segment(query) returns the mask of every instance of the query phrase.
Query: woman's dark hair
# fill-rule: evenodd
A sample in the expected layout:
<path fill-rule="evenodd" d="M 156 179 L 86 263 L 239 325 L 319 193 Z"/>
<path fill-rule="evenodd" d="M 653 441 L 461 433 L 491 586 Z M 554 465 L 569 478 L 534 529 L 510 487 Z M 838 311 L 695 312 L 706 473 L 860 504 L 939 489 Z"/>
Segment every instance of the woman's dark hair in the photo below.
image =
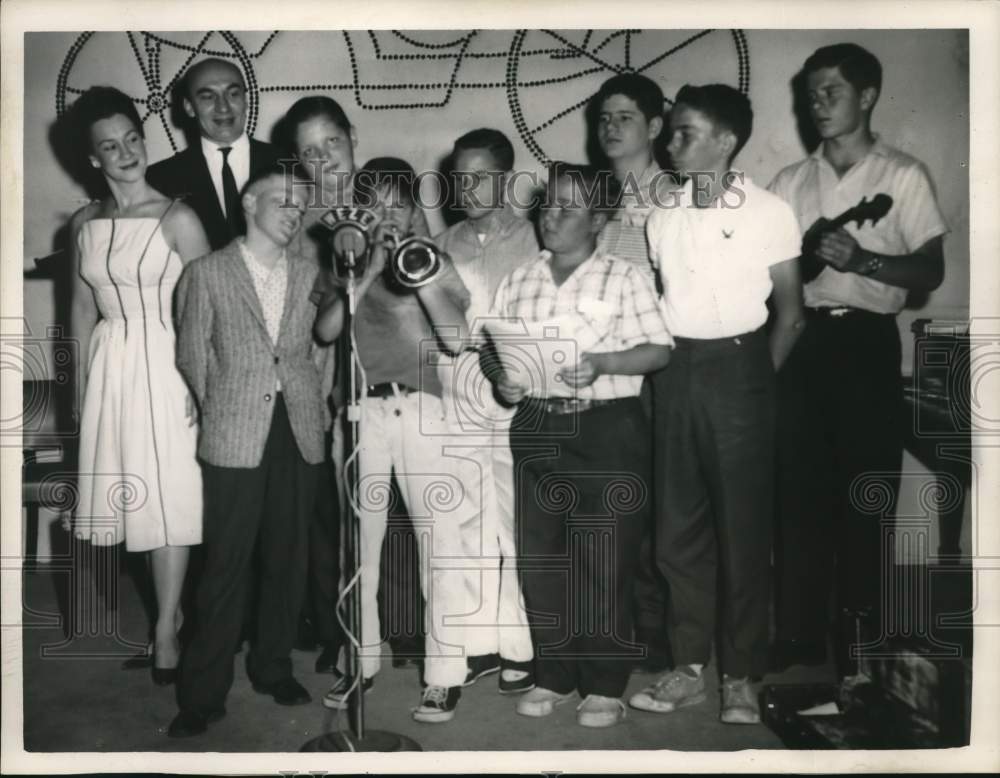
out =
<path fill-rule="evenodd" d="M 481 128 L 469 132 L 455 140 L 452 157 L 457 157 L 459 151 L 484 150 L 490 153 L 500 170 L 507 172 L 512 170 L 514 166 L 515 153 L 512 144 L 505 134 L 498 130 L 489 128 Z"/>
<path fill-rule="evenodd" d="M 362 207 L 373 207 L 376 203 L 379 190 L 388 184 L 392 198 L 398 198 L 399 203 L 407 206 L 415 204 L 417 198 L 414 190 L 417 185 L 416 174 L 412 166 L 404 160 L 393 157 L 378 157 L 370 160 L 355 174 L 353 195 L 355 204 Z"/>
<path fill-rule="evenodd" d="M 351 130 L 351 124 L 341 105 L 331 98 L 320 95 L 315 95 L 299 99 L 291 106 L 281 121 L 284 131 L 287 150 L 294 153 L 298 151 L 295 145 L 295 133 L 299 125 L 314 118 L 321 117 L 325 118 L 337 125 L 343 132 L 349 134 Z"/>
<path fill-rule="evenodd" d="M 132 99 L 116 88 L 107 86 L 95 86 L 84 92 L 71 106 L 72 124 L 75 128 L 80 149 L 85 159 L 92 152 L 91 139 L 91 128 L 99 121 L 118 115 L 124 116 L 132 122 L 140 136 L 145 138 L 142 122 Z"/>

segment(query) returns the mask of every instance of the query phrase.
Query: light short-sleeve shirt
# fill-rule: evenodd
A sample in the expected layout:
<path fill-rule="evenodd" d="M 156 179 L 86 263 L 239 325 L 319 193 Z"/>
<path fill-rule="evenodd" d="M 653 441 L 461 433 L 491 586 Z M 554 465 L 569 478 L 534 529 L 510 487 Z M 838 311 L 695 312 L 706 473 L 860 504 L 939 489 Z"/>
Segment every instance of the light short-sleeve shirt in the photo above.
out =
<path fill-rule="evenodd" d="M 532 224 L 515 213 L 508 203 L 497 215 L 490 232 L 479 236 L 467 218 L 453 225 L 434 238 L 436 244 L 449 255 L 472 298 L 467 314 L 471 326 L 475 320 L 488 314 L 498 286 L 503 279 L 518 267 L 537 258 L 539 246 Z"/>
<path fill-rule="evenodd" d="M 753 331 L 764 325 L 768 316 L 766 304 L 772 290 L 770 266 L 799 257 L 802 237 L 791 207 L 777 196 L 755 185 L 749 177 L 737 175 L 730 190 L 708 207 L 700 208 L 693 206 L 691 179 L 676 194 L 673 207 L 655 209 L 648 219 L 646 227 L 652 261 L 659 269 L 665 293 L 667 323 L 673 336 L 697 339 L 715 339 L 735 336 Z"/>
<path fill-rule="evenodd" d="M 596 353 L 624 351 L 645 343 L 673 346 L 673 339 L 666 323 L 662 304 L 649 281 L 629 262 L 609 255 L 598 248 L 590 257 L 578 266 L 561 285 L 555 283 L 550 269 L 551 252 L 544 251 L 533 261 L 517 269 L 501 282 L 498 288 L 491 315 L 528 322 L 543 322 L 563 316 L 582 317 L 600 327 L 599 340 L 587 351 Z M 605 400 L 637 396 L 642 386 L 643 375 L 600 375 L 590 386 L 575 390 L 579 399 Z"/>
<path fill-rule="evenodd" d="M 887 194 L 894 200 L 890 212 L 875 225 L 868 223 L 861 227 L 849 222 L 845 227 L 863 249 L 886 255 L 902 255 L 912 253 L 929 240 L 947 232 L 948 228 L 938 205 L 930 178 L 923 163 L 877 139 L 868 153 L 840 178 L 824 156 L 822 144 L 807 158 L 782 170 L 770 185 L 770 190 L 789 203 L 795 212 L 800 228 L 804 233 L 820 216 L 832 219 L 860 203 L 863 198 L 871 199 L 879 193 Z M 819 275 L 804 287 L 804 302 L 809 308 L 849 306 L 880 313 L 896 314 L 905 306 L 907 291 L 855 273 L 845 273 L 826 266 Z"/>

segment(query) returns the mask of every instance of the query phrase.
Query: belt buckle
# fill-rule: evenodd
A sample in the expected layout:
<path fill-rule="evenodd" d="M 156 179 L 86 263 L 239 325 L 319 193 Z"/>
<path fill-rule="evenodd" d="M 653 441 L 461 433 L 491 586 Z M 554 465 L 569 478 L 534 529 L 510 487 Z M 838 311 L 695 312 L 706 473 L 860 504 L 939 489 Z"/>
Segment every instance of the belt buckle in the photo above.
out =
<path fill-rule="evenodd" d="M 848 307 L 836 307 L 829 309 L 829 316 L 839 318 L 844 316 L 848 314 L 852 310 Z"/>
<path fill-rule="evenodd" d="M 591 404 L 590 400 L 568 397 L 566 398 L 551 398 L 546 400 L 544 406 L 546 412 L 551 414 L 562 415 L 583 411 L 588 409 Z"/>

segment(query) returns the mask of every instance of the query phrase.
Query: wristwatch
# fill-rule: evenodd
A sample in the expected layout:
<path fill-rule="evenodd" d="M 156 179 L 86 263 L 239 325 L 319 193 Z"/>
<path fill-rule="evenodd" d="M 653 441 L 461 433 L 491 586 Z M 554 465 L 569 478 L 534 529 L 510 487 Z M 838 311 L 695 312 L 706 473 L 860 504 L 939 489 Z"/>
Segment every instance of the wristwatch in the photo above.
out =
<path fill-rule="evenodd" d="M 871 254 L 867 260 L 861 266 L 856 272 L 860 275 L 865 276 L 871 276 L 877 273 L 881 268 L 883 264 L 883 260 L 878 254 Z"/>

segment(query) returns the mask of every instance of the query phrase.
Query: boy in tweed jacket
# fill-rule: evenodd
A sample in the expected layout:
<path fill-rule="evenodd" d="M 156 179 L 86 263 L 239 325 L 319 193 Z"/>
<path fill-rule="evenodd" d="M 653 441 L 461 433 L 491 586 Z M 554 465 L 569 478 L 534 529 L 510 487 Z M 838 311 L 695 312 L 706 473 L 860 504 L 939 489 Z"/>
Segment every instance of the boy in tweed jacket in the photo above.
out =
<path fill-rule="evenodd" d="M 242 198 L 248 235 L 188 265 L 178 287 L 178 366 L 188 381 L 200 412 L 201 427 L 198 452 L 203 466 L 205 497 L 205 567 L 197 594 L 197 631 L 183 659 L 179 684 L 180 712 L 167 731 L 172 738 L 199 734 L 225 713 L 224 702 L 233 679 L 233 650 L 239 637 L 254 548 L 259 539 L 261 581 L 256 635 L 246 664 L 255 691 L 272 696 L 281 705 L 309 703 L 309 693 L 293 678 L 290 659 L 305 582 L 307 526 L 324 457 L 321 380 L 312 358 L 316 305 L 309 299 L 319 268 L 288 248 L 301 226 L 305 198 L 280 172 L 269 172 L 249 184 Z"/>

